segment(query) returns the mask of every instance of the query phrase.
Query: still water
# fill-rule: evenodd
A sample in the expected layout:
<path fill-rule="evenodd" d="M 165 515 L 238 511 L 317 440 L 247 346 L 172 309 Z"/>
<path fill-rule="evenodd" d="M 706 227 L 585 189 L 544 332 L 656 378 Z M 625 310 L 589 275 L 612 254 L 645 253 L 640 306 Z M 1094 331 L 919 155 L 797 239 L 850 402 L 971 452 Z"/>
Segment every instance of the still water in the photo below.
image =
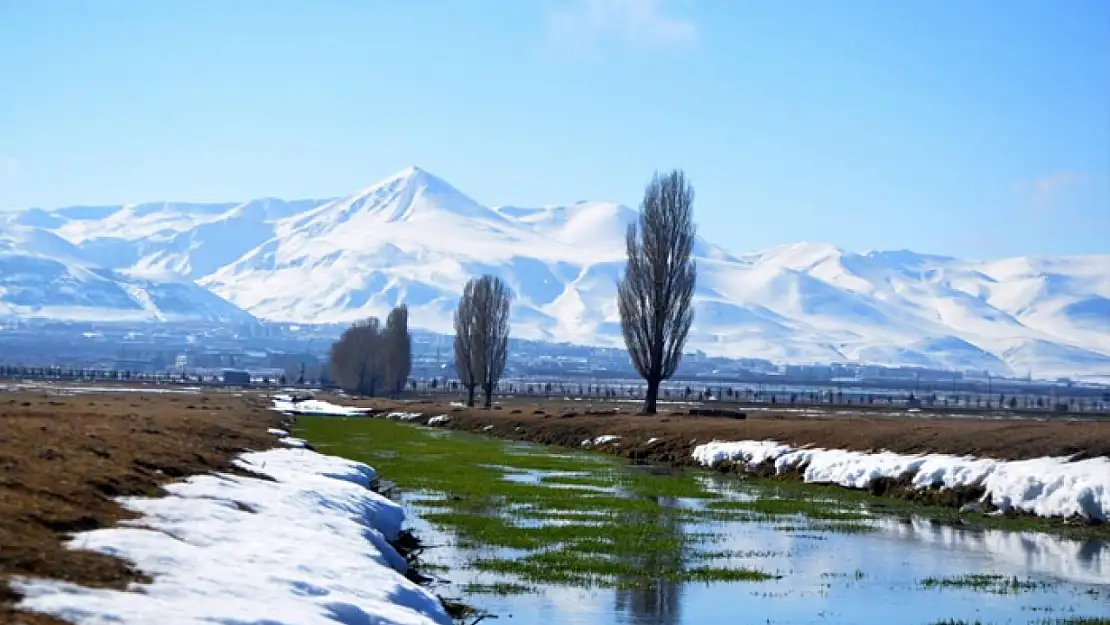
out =
<path fill-rule="evenodd" d="M 839 624 L 944 623 L 1075 623 L 1079 617 L 1110 619 L 1110 544 L 1097 540 L 1072 540 L 1046 534 L 956 527 L 905 514 L 867 514 L 868 531 L 843 531 L 786 517 L 739 521 L 703 520 L 680 514 L 655 517 L 668 533 L 677 536 L 711 533 L 717 537 L 711 549 L 733 553 L 726 565 L 758 569 L 776 576 L 770 580 L 733 582 L 658 581 L 639 583 L 627 588 L 590 588 L 534 582 L 471 567 L 478 558 L 522 558 L 527 551 L 477 545 L 430 521 L 437 509 L 423 503 L 445 494 L 423 489 L 401 489 L 392 496 L 405 503 L 410 515 L 409 525 L 429 548 L 423 559 L 440 580 L 433 589 L 440 595 L 458 598 L 499 618 L 496 622 L 522 625 L 559 623 L 582 624 L 690 625 L 712 623 Z M 694 479 L 719 500 L 745 501 L 762 497 L 759 485 L 734 477 L 699 472 Z M 566 488 L 550 479 L 568 472 L 502 468 L 497 479 L 549 488 Z M 392 437 L 375 434 L 360 442 L 372 448 L 362 460 L 374 465 L 374 455 L 388 465 Z M 507 595 L 468 592 L 468 584 L 488 585 L 526 582 L 535 592 Z M 552 448 L 484 439 L 516 454 L 557 457 L 563 451 Z M 422 428 L 428 439 L 410 441 L 405 453 L 434 446 L 435 439 L 469 436 Z M 660 506 L 678 511 L 706 506 L 706 499 L 660 498 Z M 649 557 L 675 560 L 680 568 L 688 554 L 662 552 Z M 614 464 L 613 471 L 642 473 L 645 468 Z M 450 470 L 447 455 L 440 449 L 445 470 Z"/>

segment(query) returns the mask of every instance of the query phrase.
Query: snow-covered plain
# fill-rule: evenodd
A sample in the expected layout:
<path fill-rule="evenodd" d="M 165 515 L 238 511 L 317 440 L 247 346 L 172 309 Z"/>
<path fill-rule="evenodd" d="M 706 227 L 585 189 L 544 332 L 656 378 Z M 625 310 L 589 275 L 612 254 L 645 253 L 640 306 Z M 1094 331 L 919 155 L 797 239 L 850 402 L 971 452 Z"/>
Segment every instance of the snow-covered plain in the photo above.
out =
<path fill-rule="evenodd" d="M 514 290 L 513 332 L 516 337 L 615 346 L 621 344 L 614 287 L 624 264 L 624 231 L 637 217 L 634 209 L 610 202 L 593 201 L 537 208 L 481 205 L 445 181 L 413 166 L 345 198 L 208 204 L 159 203 L 13 212 L 0 221 L 0 231 L 19 231 L 24 249 L 41 249 L 36 258 L 81 258 L 52 268 L 24 265 L 17 275 L 87 275 L 71 267 L 100 267 L 113 272 L 113 281 L 174 278 L 194 281 L 259 318 L 300 323 L 346 322 L 385 314 L 395 303 L 407 302 L 413 327 L 450 333 L 451 314 L 466 279 L 488 271 L 503 277 Z M 851 362 L 982 370 L 997 374 L 1110 377 L 1110 255 L 967 260 L 899 250 L 851 253 L 826 244 L 804 242 L 746 254 L 731 254 L 700 237 L 695 247 L 699 277 L 695 300 L 696 319 L 688 346 L 715 355 L 764 358 L 780 362 Z M 74 310 L 73 294 L 29 288 L 41 278 L 17 279 L 1 266 L 0 281 L 0 313 L 46 316 Z M 128 303 L 102 305 L 103 310 L 140 310 L 153 318 L 174 316 L 154 296 L 152 305 L 122 285 Z M 192 292 L 182 299 L 184 309 L 202 305 Z"/>
<path fill-rule="evenodd" d="M 1044 517 L 1081 517 L 1102 521 L 1110 520 L 1110 458 L 1102 457 L 1076 461 L 1061 457 L 1046 457 L 1020 461 L 1008 461 L 940 454 L 907 455 L 888 452 L 872 453 L 807 447 L 799 448 L 773 441 L 746 440 L 731 442 L 716 441 L 698 446 L 693 451 L 694 459 L 703 466 L 711 467 L 722 462 L 743 463 L 750 467 L 773 461 L 777 473 L 801 468 L 805 482 L 836 484 L 847 488 L 866 489 L 874 479 L 912 475 L 913 487 L 925 489 L 949 489 L 978 486 L 985 488 L 984 499 L 1003 510 L 1011 509 Z"/>
<path fill-rule="evenodd" d="M 406 562 L 387 541 L 397 538 L 405 517 L 402 507 L 368 489 L 376 474 L 368 465 L 301 449 L 281 449 L 243 454 L 237 461 L 240 466 L 271 477 L 276 481 L 225 474 L 195 476 L 167 486 L 168 495 L 160 498 L 125 498 L 122 505 L 143 515 L 139 520 L 122 522 L 120 526 L 76 534 L 69 546 L 96 551 L 134 561 L 154 582 L 123 591 L 88 588 L 54 580 L 14 579 L 11 585 L 25 597 L 18 607 L 84 623 L 186 623 L 349 624 L 446 625 L 452 622 L 434 595 L 405 578 Z"/>

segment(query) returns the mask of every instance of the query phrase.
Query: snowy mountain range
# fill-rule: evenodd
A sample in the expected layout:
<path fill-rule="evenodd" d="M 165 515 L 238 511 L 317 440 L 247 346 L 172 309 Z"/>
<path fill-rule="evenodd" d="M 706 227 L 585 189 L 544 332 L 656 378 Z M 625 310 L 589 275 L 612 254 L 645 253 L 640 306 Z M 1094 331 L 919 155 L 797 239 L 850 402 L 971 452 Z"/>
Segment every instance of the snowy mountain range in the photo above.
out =
<path fill-rule="evenodd" d="M 286 201 L 273 198 L 221 204 L 154 203 L 122 206 L 82 206 L 53 210 L 29 209 L 5 214 L 0 223 L 0 314 L 75 319 L 190 319 L 223 322 L 250 317 L 301 323 L 347 322 L 384 312 L 401 301 L 408 303 L 413 326 L 449 333 L 456 300 L 467 278 L 488 272 L 502 276 L 514 288 L 513 333 L 520 338 L 621 346 L 615 282 L 624 264 L 624 232 L 637 212 L 618 203 L 592 202 L 537 208 L 483 206 L 440 178 L 412 166 L 353 195 L 341 198 Z M 843 361 L 912 365 L 1033 376 L 1110 376 L 1110 255 L 1027 258 L 982 262 L 901 251 L 850 253 L 826 244 L 800 243 L 747 254 L 733 254 L 699 238 L 695 324 L 687 347 L 714 354 L 801 363 Z"/>

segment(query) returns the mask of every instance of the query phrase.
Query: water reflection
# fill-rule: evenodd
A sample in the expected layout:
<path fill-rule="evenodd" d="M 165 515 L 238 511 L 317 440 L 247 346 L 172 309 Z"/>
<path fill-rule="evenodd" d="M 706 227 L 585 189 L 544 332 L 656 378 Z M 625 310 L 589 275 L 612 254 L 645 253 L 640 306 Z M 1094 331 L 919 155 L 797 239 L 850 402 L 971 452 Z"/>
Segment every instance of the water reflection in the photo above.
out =
<path fill-rule="evenodd" d="M 1035 532 L 1014 532 L 950 527 L 924 519 L 879 519 L 876 524 L 886 536 L 952 552 L 983 554 L 998 564 L 1020 567 L 1030 571 L 1077 583 L 1103 584 L 1110 583 L 1110 543 L 1100 540 L 1073 540 Z"/>
<path fill-rule="evenodd" d="M 618 580 L 623 586 L 615 591 L 615 613 L 625 616 L 622 622 L 638 625 L 678 625 L 681 621 L 680 607 L 681 603 L 682 583 L 673 579 L 656 579 L 649 582 L 637 582 L 626 577 Z M 674 549 L 650 549 L 647 553 L 635 558 L 623 558 L 641 570 L 658 570 L 677 571 L 683 568 L 683 525 L 679 519 L 677 498 L 671 497 L 651 497 L 659 506 L 653 514 L 630 514 L 625 521 L 631 523 L 653 523 L 664 529 L 664 537 L 671 539 Z"/>

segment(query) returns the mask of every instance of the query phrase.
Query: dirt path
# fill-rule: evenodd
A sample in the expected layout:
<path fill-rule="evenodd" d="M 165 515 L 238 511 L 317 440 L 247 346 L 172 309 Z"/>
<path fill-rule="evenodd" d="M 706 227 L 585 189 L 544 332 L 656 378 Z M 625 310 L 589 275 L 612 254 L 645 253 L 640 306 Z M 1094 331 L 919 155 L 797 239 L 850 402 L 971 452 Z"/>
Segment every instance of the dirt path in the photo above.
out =
<path fill-rule="evenodd" d="M 797 412 L 752 411 L 744 421 L 718 417 L 694 417 L 674 411 L 650 417 L 633 415 L 634 405 L 603 402 L 508 399 L 493 410 L 459 408 L 441 400 L 417 399 L 404 401 L 332 399 L 335 403 L 360 405 L 383 410 L 402 410 L 422 413 L 427 416 L 450 415 L 449 428 L 488 432 L 510 439 L 575 447 L 586 439 L 609 434 L 623 437 L 620 446 L 609 451 L 631 457 L 681 465 L 692 464 L 691 453 L 696 445 L 715 440 L 771 439 L 785 443 L 864 451 L 885 450 L 904 453 L 934 452 L 1014 460 L 1046 456 L 1110 456 L 1110 421 L 1070 422 L 1062 418 L 1044 421 L 909 417 L 897 418 L 839 412 L 805 416 Z M 650 438 L 660 439 L 649 447 L 645 444 Z"/>
<path fill-rule="evenodd" d="M 163 483 L 196 473 L 233 470 L 230 461 L 243 450 L 272 448 L 275 439 L 265 432 L 279 421 L 264 398 L 256 395 L 236 396 L 228 392 L 209 391 L 193 394 L 145 394 L 120 392 L 67 394 L 64 387 L 0 393 L 0 623 L 54 624 L 63 622 L 43 615 L 16 612 L 12 606 L 18 599 L 7 584 L 8 577 L 26 575 L 61 579 L 91 586 L 119 588 L 143 578 L 124 561 L 94 553 L 68 549 L 63 545 L 70 533 L 109 526 L 129 516 L 112 498 L 128 495 L 157 496 Z"/>

